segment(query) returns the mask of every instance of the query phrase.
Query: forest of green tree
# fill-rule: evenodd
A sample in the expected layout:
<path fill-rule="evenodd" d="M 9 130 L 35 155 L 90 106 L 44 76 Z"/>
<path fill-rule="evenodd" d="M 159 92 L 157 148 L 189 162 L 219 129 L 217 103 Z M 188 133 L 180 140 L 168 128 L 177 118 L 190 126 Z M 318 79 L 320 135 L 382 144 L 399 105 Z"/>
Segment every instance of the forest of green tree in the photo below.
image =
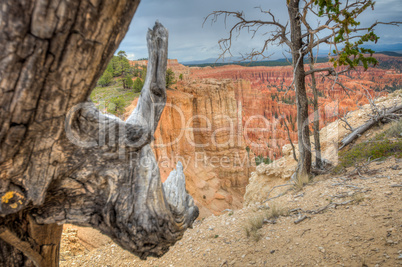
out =
<path fill-rule="evenodd" d="M 119 51 L 109 62 L 106 69 L 103 74 L 98 81 L 97 85 L 101 87 L 105 87 L 113 84 L 117 82 L 121 82 L 124 89 L 132 89 L 136 92 L 140 92 L 144 84 L 147 72 L 147 66 L 140 66 L 136 63 L 133 67 L 130 63 L 128 59 L 125 51 Z M 166 75 L 166 87 L 170 86 L 176 82 L 174 72 L 170 69 L 168 69 Z"/>

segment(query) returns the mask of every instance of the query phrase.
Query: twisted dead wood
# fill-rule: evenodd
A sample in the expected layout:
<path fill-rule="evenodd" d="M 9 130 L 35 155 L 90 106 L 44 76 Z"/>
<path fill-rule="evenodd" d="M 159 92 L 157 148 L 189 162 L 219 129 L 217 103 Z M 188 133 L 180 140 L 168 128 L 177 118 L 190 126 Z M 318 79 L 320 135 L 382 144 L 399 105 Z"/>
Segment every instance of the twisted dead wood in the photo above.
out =
<path fill-rule="evenodd" d="M 136 109 L 126 122 L 98 111 L 91 102 L 84 103 L 125 33 L 139 2 L 110 0 L 92 1 L 42 1 L 38 0 L 4 4 L 0 19 L 1 34 L 0 43 L 3 48 L 0 52 L 0 127 L 0 239 L 0 265 L 17 266 L 27 266 L 29 261 L 38 266 L 56 266 L 57 262 L 46 257 L 58 257 L 58 241 L 41 245 L 39 241 L 50 234 L 49 228 L 41 228 L 41 225 L 55 226 L 54 231 L 58 232 L 61 228 L 57 224 L 69 223 L 96 228 L 109 236 L 122 247 L 144 259 L 149 256 L 161 256 L 180 238 L 198 215 L 198 209 L 186 192 L 184 175 L 180 163 L 165 186 L 161 183 L 158 165 L 149 144 L 152 139 L 166 101 L 165 75 L 167 63 L 168 31 L 158 22 L 147 36 L 149 55 L 148 75 Z M 18 255 L 9 246 L 22 250 L 23 255 Z"/>

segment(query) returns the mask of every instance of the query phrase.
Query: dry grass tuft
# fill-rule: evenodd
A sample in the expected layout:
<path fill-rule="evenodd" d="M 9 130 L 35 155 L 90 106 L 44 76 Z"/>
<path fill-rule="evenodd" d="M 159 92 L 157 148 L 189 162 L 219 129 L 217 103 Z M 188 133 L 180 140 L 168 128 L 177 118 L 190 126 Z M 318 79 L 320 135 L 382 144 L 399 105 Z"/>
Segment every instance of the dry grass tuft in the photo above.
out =
<path fill-rule="evenodd" d="M 257 242 L 261 239 L 262 235 L 260 234 L 258 230 L 262 228 L 264 221 L 264 216 L 260 215 L 259 216 L 255 216 L 249 219 L 246 224 L 243 228 L 248 238 L 252 238 L 255 242 Z"/>
<path fill-rule="evenodd" d="M 310 177 L 307 175 L 298 175 L 296 180 L 295 181 L 295 188 L 297 191 L 301 190 L 304 186 L 305 185 L 309 183 L 310 181 Z"/>
<path fill-rule="evenodd" d="M 257 242 L 261 239 L 262 235 L 259 231 L 263 226 L 265 220 L 273 220 L 279 218 L 280 216 L 284 216 L 288 215 L 288 210 L 281 207 L 274 203 L 270 206 L 270 207 L 265 213 L 257 215 L 253 217 L 249 218 L 245 225 L 244 224 L 243 229 L 247 237 L 252 239 L 256 242 Z"/>
<path fill-rule="evenodd" d="M 266 217 L 267 220 L 276 219 L 280 217 L 280 216 L 284 216 L 288 215 L 288 210 L 281 207 L 280 208 L 277 204 L 273 203 L 270 208 L 267 212 L 265 217 Z"/>
<path fill-rule="evenodd" d="M 353 201 L 356 203 L 360 203 L 364 201 L 365 200 L 365 196 L 361 193 L 357 193 L 353 195 Z"/>

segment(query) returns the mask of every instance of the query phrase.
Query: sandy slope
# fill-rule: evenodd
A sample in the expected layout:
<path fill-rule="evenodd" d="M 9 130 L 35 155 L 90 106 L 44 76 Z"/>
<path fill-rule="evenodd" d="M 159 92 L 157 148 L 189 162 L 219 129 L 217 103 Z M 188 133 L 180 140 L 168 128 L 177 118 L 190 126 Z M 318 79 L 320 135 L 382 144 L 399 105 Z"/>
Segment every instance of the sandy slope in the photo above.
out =
<path fill-rule="evenodd" d="M 304 211 L 317 210 L 331 202 L 340 203 L 352 200 L 349 204 L 335 208 L 331 207 L 318 214 L 305 213 L 309 218 L 298 224 L 293 223 L 300 216 L 297 212 L 285 217 L 280 217 L 275 224 L 266 223 L 259 231 L 262 239 L 257 242 L 247 237 L 243 228 L 251 218 L 267 212 L 264 205 L 256 205 L 219 216 L 213 216 L 195 224 L 194 229 L 188 230 L 180 241 L 162 258 L 142 261 L 110 242 L 96 249 L 88 247 L 78 251 L 76 256 L 71 257 L 73 248 L 80 244 L 79 238 L 73 242 L 77 232 L 69 230 L 64 232 L 61 266 L 245 266 L 249 265 L 262 266 L 365 266 L 402 266 L 402 188 L 394 185 L 402 185 L 402 159 L 390 158 L 383 162 L 374 162 L 369 166 L 374 171 L 363 179 L 358 176 L 320 176 L 314 183 L 306 186 L 301 192 L 291 188 L 286 195 L 269 202 L 269 206 L 275 205 L 286 210 L 300 208 Z"/>

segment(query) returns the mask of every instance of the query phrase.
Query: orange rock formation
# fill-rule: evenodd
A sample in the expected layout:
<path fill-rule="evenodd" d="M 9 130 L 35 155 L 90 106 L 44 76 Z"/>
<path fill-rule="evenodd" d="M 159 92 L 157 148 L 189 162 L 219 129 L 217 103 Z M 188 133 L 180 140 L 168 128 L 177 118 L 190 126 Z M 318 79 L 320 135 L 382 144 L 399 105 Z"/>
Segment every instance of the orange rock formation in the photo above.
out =
<path fill-rule="evenodd" d="M 187 183 L 187 188 L 201 209 L 202 216 L 212 213 L 218 214 L 227 209 L 234 209 L 242 206 L 244 191 L 253 168 L 248 161 L 254 162 L 254 155 L 268 156 L 272 159 L 282 157 L 282 147 L 289 142 L 284 124 L 286 120 L 292 141 L 297 143 L 297 132 L 295 98 L 295 92 L 286 88 L 291 84 L 293 75 L 292 67 L 245 67 L 233 65 L 201 68 L 183 66 L 175 60 L 169 60 L 168 65 L 175 73 L 177 81 L 182 73 L 183 79 L 167 90 L 167 104 L 157 129 L 153 147 L 159 162 L 163 181 L 179 160 L 184 164 Z M 365 93 L 373 94 L 387 86 L 399 87 L 402 76 L 400 69 L 402 59 L 380 55 L 380 62 L 390 63 L 397 68 L 386 69 L 372 68 L 367 71 L 359 68 L 337 78 L 351 91 L 347 93 L 338 85 L 333 85 L 334 81 L 317 74 L 317 86 L 319 91 L 320 117 L 320 129 L 340 116 L 368 102 Z M 137 105 L 135 100 L 128 110 L 129 113 Z M 132 64 L 147 64 L 146 60 Z M 306 85 L 310 86 L 311 80 L 308 76 Z M 307 96 L 313 97 L 310 88 Z M 329 64 L 317 64 L 318 68 Z M 252 150 L 247 151 L 246 146 Z"/>
<path fill-rule="evenodd" d="M 245 144 L 242 134 L 242 114 L 235 97 L 235 88 L 230 80 L 218 81 L 211 79 L 206 79 L 194 85 L 186 82 L 180 82 L 175 85 L 177 89 L 167 89 L 167 104 L 164 110 L 156 132 L 153 147 L 156 156 L 159 161 L 162 179 L 164 181 L 179 160 L 183 163 L 187 184 L 187 189 L 195 200 L 201 211 L 201 217 L 212 213 L 218 214 L 227 209 L 236 209 L 242 207 L 243 197 L 249 176 L 254 168 L 250 165 L 249 158 L 255 158 L 248 154 L 245 148 Z M 128 109 L 128 115 L 136 105 L 136 100 Z"/>
<path fill-rule="evenodd" d="M 247 67 L 235 65 L 227 65 L 219 67 L 191 68 L 189 79 L 197 81 L 207 78 L 224 79 L 234 80 L 236 99 L 242 103 L 243 111 L 243 117 L 244 135 L 246 143 L 256 155 L 267 156 L 272 159 L 276 159 L 282 156 L 281 147 L 289 142 L 284 122 L 285 119 L 290 130 L 290 135 L 293 142 L 297 142 L 297 125 L 296 121 L 297 115 L 295 103 L 296 99 L 294 91 L 288 90 L 293 78 L 292 66 L 278 67 Z M 324 74 L 316 74 L 317 86 L 319 93 L 320 128 L 342 116 L 347 112 L 355 109 L 359 106 L 369 103 L 365 94 L 369 93 L 372 97 L 387 86 L 397 88 L 400 84 L 402 76 L 400 70 L 402 63 L 402 58 L 379 55 L 380 66 L 392 63 L 393 69 L 369 68 L 366 72 L 361 66 L 337 78 L 337 81 L 342 83 L 346 89 L 334 83 L 334 79 L 324 78 Z M 312 89 L 310 89 L 311 77 L 307 77 L 306 82 L 308 88 L 308 98 L 313 99 Z M 330 66 L 329 62 L 315 65 L 318 68 Z M 310 69 L 306 65 L 306 70 Z"/>

